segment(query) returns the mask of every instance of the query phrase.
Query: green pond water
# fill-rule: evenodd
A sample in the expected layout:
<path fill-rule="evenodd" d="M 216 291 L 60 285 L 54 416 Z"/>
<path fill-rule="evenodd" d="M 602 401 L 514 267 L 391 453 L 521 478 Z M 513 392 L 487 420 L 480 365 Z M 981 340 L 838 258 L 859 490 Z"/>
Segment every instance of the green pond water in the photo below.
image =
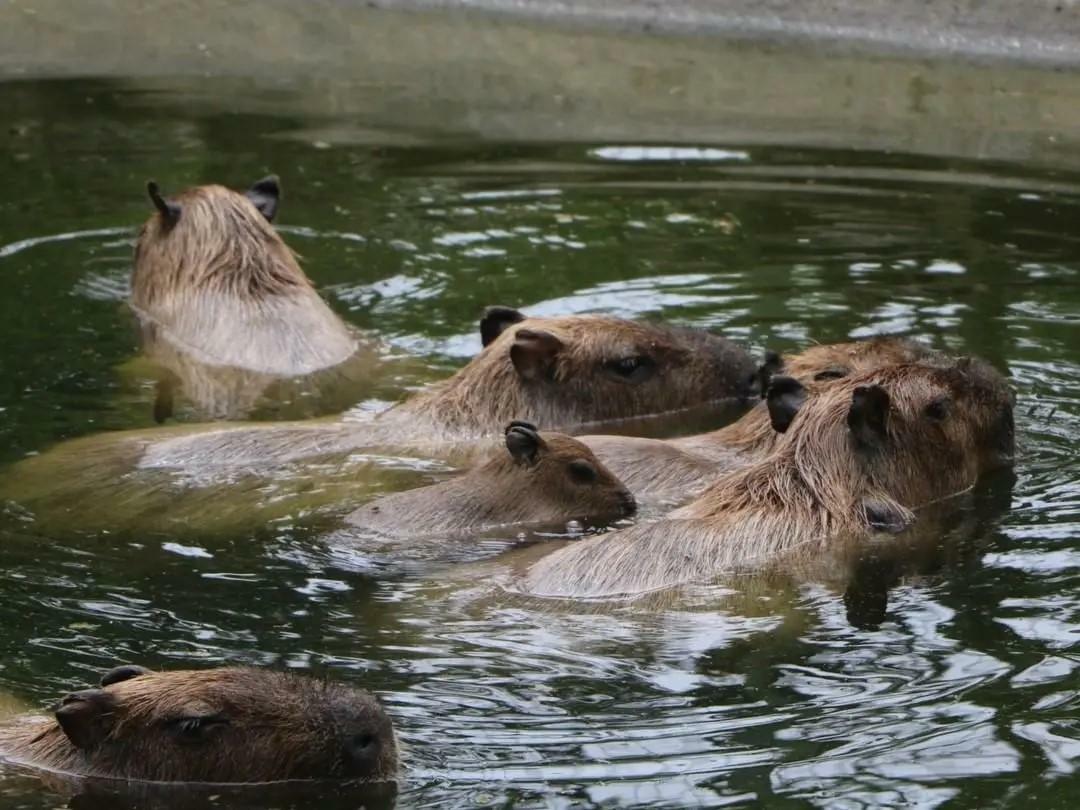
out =
<path fill-rule="evenodd" d="M 150 177 L 171 191 L 206 181 L 241 187 L 273 170 L 286 189 L 278 224 L 325 297 L 345 319 L 387 342 L 387 370 L 356 396 L 376 408 L 464 363 L 479 347 L 476 320 L 484 305 L 505 303 L 535 314 L 602 312 L 708 327 L 761 351 L 888 333 L 915 336 L 944 349 L 981 355 L 1008 374 L 1018 394 L 1018 459 L 1015 472 L 983 483 L 964 508 L 964 529 L 919 560 L 864 565 L 845 595 L 813 581 L 735 602 L 707 589 L 665 609 L 536 606 L 444 586 L 455 560 L 433 557 L 398 566 L 334 530 L 335 509 L 286 515 L 227 532 L 159 521 L 144 529 L 54 528 L 47 515 L 8 502 L 0 519 L 0 693 L 41 708 L 120 661 L 172 668 L 244 663 L 304 670 L 372 688 L 386 702 L 406 749 L 397 807 L 676 807 L 758 803 L 778 807 L 1075 807 L 1080 786 L 1080 474 L 1074 456 L 1080 420 L 1080 175 L 1016 165 L 859 152 L 719 144 L 512 144 L 364 131 L 355 121 L 308 120 L 299 115 L 255 116 L 190 101 L 183 87 L 143 92 L 123 84 L 63 81 L 0 84 L 0 461 L 6 466 L 76 436 L 152 425 L 153 383 L 130 364 L 139 348 L 125 299 L 133 230 L 150 212 L 142 185 Z M 0 809 L 69 806 L 33 775 L 0 769 Z M 388 489 L 439 473 L 407 459 L 382 459 Z M 292 798 L 215 795 L 200 806 L 286 806 Z M 336 792 L 295 806 L 360 806 L 362 796 Z M 884 621 L 859 621 L 858 593 L 885 607 Z M 498 537 L 459 553 L 476 559 L 499 551 Z M 313 402 L 305 413 L 331 412 L 342 404 Z M 123 806 L 84 797 L 70 807 Z M 159 806 L 182 806 L 180 794 L 165 794 Z M 268 404 L 258 419 L 291 414 Z"/>

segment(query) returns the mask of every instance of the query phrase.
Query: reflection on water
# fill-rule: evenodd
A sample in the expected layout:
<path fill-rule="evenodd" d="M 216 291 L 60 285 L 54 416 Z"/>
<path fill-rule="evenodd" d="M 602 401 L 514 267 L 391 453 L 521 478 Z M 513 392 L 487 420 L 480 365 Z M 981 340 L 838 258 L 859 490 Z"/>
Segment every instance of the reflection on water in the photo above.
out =
<path fill-rule="evenodd" d="M 304 131 L 332 132 L 336 123 L 202 113 L 98 84 L 0 85 L 0 100 L 25 127 L 0 130 L 0 148 L 23 156 L 3 169 L 7 193 L 0 202 L 0 269 L 9 292 L 0 301 L 0 453 L 7 463 L 71 437 L 152 424 L 153 385 L 132 364 L 137 337 L 123 308 L 131 231 L 147 214 L 141 183 L 152 175 L 171 188 L 211 180 L 238 184 L 274 169 L 283 175 L 282 231 L 334 309 L 351 323 L 417 359 L 382 374 L 363 395 L 370 411 L 457 367 L 480 346 L 474 322 L 485 304 L 516 305 L 532 315 L 600 311 L 713 327 L 760 350 L 888 332 L 910 334 L 952 351 L 977 353 L 1009 372 L 1018 393 L 1019 460 L 1014 481 L 986 483 L 939 542 L 914 553 L 867 553 L 844 586 L 820 576 L 766 586 L 700 589 L 678 606 L 544 606 L 462 588 L 452 572 L 517 540 L 488 536 L 471 548 L 412 549 L 402 558 L 371 553 L 342 533 L 334 510 L 268 509 L 269 520 L 198 534 L 199 500 L 152 506 L 163 518 L 150 527 L 51 535 L 26 508 L 8 503 L 0 517 L 0 690 L 40 708 L 119 660 L 169 667 L 240 663 L 307 669 L 372 687 L 385 699 L 408 750 L 398 806 L 711 806 L 770 799 L 820 807 L 1069 805 L 1080 753 L 1076 648 L 1080 640 L 1080 472 L 1072 459 L 1080 427 L 1078 309 L 1080 178 L 1061 172 L 890 155 L 719 144 L 497 145 L 382 136 L 338 146 L 301 137 Z M 355 499 L 439 479 L 447 470 L 412 459 L 379 455 L 323 469 L 329 499 Z M 32 775 L 0 777 L 0 807 L 56 807 Z M 251 485 L 271 508 L 293 484 L 284 479 Z M 243 799 L 225 794 L 211 804 L 243 807 Z"/>

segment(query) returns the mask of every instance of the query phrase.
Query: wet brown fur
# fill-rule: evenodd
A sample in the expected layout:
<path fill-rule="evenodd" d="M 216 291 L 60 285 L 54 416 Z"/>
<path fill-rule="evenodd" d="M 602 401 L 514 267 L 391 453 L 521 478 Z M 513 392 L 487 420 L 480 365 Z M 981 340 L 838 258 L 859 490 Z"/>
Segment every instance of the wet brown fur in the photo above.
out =
<path fill-rule="evenodd" d="M 686 502 L 723 473 L 748 465 L 771 451 L 780 435 L 772 426 L 766 404 L 762 400 L 732 425 L 704 434 L 667 440 L 605 435 L 588 435 L 579 437 L 639 498 L 667 502 Z M 881 337 L 862 341 L 814 346 L 796 354 L 783 356 L 781 366 L 775 373 L 793 377 L 806 385 L 810 396 L 834 383 L 834 378 L 815 380 L 822 373 L 847 376 L 893 364 L 920 361 L 944 360 L 943 356 L 923 344 L 904 338 Z"/>
<path fill-rule="evenodd" d="M 353 334 L 317 294 L 294 254 L 247 196 L 215 184 L 191 188 L 170 198 L 181 212 L 173 225 L 160 212 L 153 214 L 140 230 L 134 252 L 131 305 L 143 322 L 155 325 L 155 339 L 203 363 L 228 366 L 282 376 L 307 374 L 342 363 L 359 348 Z"/>
<path fill-rule="evenodd" d="M 93 695 L 93 700 L 104 700 L 109 708 L 99 721 L 107 728 L 104 739 L 89 750 L 77 749 L 56 719 L 35 717 L 0 727 L 0 757 L 41 769 L 85 776 L 168 782 L 266 782 L 293 779 L 352 777 L 379 780 L 395 779 L 397 771 L 397 751 L 391 721 L 372 694 L 345 686 L 290 674 L 243 668 L 148 673 L 103 688 L 73 695 Z M 343 755 L 345 740 L 366 734 L 375 738 L 373 753 L 359 774 Z M 213 726 L 197 740 L 179 730 L 178 720 L 206 716 L 226 718 L 228 722 Z"/>
<path fill-rule="evenodd" d="M 606 520 L 628 516 L 636 509 L 633 497 L 623 484 L 604 467 L 588 448 L 569 436 L 546 432 L 539 434 L 543 443 L 532 463 L 523 462 L 504 449 L 496 452 L 489 460 L 459 477 L 426 487 L 393 494 L 380 498 L 351 513 L 347 519 L 350 524 L 401 540 L 421 535 L 448 535 L 507 525 L 549 523 L 573 519 Z M 594 480 L 582 481 L 575 479 L 573 466 L 583 464 L 595 472 Z"/>
<path fill-rule="evenodd" d="M 746 352 L 722 338 L 705 332 L 601 316 L 571 316 L 555 318 L 528 318 L 508 328 L 468 364 L 450 378 L 418 393 L 368 422 L 292 423 L 219 429 L 203 434 L 148 442 L 141 466 L 170 467 L 279 463 L 307 457 L 347 452 L 362 447 L 418 447 L 435 454 L 459 444 L 497 437 L 506 423 L 517 418 L 554 430 L 572 430 L 590 423 L 672 411 L 709 401 L 743 396 L 752 364 Z M 552 335 L 563 345 L 543 379 L 524 379 L 511 358 L 522 329 Z M 616 379 L 606 368 L 609 361 L 644 354 L 654 361 L 657 373 L 639 384 Z"/>
<path fill-rule="evenodd" d="M 959 361 L 948 365 L 900 364 L 838 380 L 806 401 L 788 431 L 777 438 L 775 449 L 762 460 L 720 478 L 700 497 L 663 520 L 577 543 L 541 559 L 521 578 L 520 589 L 528 594 L 574 598 L 613 597 L 654 591 L 693 581 L 708 581 L 724 573 L 760 568 L 794 556 L 818 553 L 828 544 L 871 535 L 871 513 L 884 513 L 904 526 L 913 519 L 912 510 L 971 487 L 981 472 L 1008 462 L 1012 449 L 1012 395 L 998 373 L 981 362 Z M 856 446 L 846 420 L 857 388 L 879 384 L 891 396 L 887 445 L 872 452 Z M 941 424 L 929 422 L 923 410 L 937 398 L 948 401 L 948 415 Z"/>

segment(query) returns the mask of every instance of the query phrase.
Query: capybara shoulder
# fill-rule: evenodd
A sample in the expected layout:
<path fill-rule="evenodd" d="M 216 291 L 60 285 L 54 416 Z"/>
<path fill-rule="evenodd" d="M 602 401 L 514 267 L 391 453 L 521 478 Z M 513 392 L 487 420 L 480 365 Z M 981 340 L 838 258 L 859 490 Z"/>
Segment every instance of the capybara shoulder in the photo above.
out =
<path fill-rule="evenodd" d="M 830 539 L 902 532 L 912 523 L 914 510 L 971 487 L 983 472 L 1011 462 L 1014 444 L 1013 396 L 1001 375 L 981 361 L 965 358 L 951 362 L 898 364 L 844 378 L 810 396 L 803 395 L 802 384 L 789 376 L 772 379 L 766 405 L 773 418 L 787 425 L 772 452 L 754 464 L 722 476 L 697 499 L 663 520 L 577 543 L 541 559 L 523 576 L 523 590 L 537 594 L 570 597 L 636 594 L 715 577 L 723 573 L 771 565 L 788 555 L 811 554 Z"/>
<path fill-rule="evenodd" d="M 569 520 L 608 521 L 633 514 L 636 503 L 627 488 L 580 442 L 560 433 L 540 432 L 529 423 L 514 421 L 505 430 L 505 448 L 475 468 L 448 481 L 379 498 L 348 515 L 349 524 L 399 540 L 422 535 L 450 535 L 499 526 L 564 522 Z"/>
<path fill-rule="evenodd" d="M 156 338 L 202 362 L 285 376 L 306 374 L 341 363 L 357 350 L 356 338 L 316 293 L 292 252 L 269 222 L 277 211 L 280 189 L 276 176 L 262 179 L 242 194 L 219 185 L 196 186 L 166 199 L 153 182 L 147 187 L 156 211 L 139 231 L 135 246 L 130 303 L 142 321 L 154 324 Z"/>
<path fill-rule="evenodd" d="M 397 774 L 397 748 L 391 720 L 372 694 L 350 687 L 296 675 L 249 668 L 225 668 L 196 671 L 153 672 L 127 665 L 105 674 L 99 687 L 69 694 L 60 701 L 51 717 L 30 718 L 0 728 L 0 757 L 42 769 L 84 776 L 150 781 L 232 783 L 334 778 L 392 780 Z"/>

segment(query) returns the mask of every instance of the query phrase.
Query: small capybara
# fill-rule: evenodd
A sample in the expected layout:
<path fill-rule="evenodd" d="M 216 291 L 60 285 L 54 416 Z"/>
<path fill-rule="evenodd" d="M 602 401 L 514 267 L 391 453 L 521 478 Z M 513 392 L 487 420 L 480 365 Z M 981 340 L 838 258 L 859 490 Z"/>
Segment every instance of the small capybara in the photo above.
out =
<path fill-rule="evenodd" d="M 236 428 L 221 427 L 172 439 L 161 433 L 145 443 L 139 466 L 156 468 L 261 465 L 345 452 L 362 447 L 413 446 L 438 454 L 438 448 L 495 439 L 509 421 L 517 419 L 559 430 L 573 430 L 587 424 L 670 412 L 717 400 L 745 398 L 750 394 L 754 365 L 747 352 L 723 338 L 704 331 L 600 316 L 529 318 L 504 307 L 488 308 L 481 322 L 482 351 L 455 375 L 418 393 L 367 422 L 284 423 Z"/>
<path fill-rule="evenodd" d="M 631 516 L 636 507 L 632 494 L 598 461 L 589 449 L 571 437 L 556 433 L 540 432 L 531 424 L 518 421 L 510 423 L 505 434 L 506 449 L 476 468 L 456 478 L 433 485 L 384 496 L 352 512 L 346 519 L 350 524 L 400 540 L 426 535 L 450 535 L 507 525 L 550 523 L 574 519 L 604 521 Z"/>
<path fill-rule="evenodd" d="M 791 424 L 768 456 L 713 483 L 698 499 L 661 520 L 563 547 L 532 565 L 519 582 L 522 591 L 536 595 L 573 598 L 636 595 L 694 581 L 707 581 L 725 573 L 757 569 L 819 552 L 830 545 L 877 532 L 900 533 L 914 521 L 913 510 L 971 487 L 982 472 L 1010 463 L 1014 449 L 1013 396 L 1001 375 L 983 362 L 964 358 L 948 364 L 899 364 L 845 378 L 807 398 L 800 382 L 790 377 L 773 378 L 767 395 L 774 412 L 788 411 Z"/>
<path fill-rule="evenodd" d="M 295 675 L 248 668 L 224 668 L 196 671 L 151 672 L 136 666 L 123 666 L 106 673 L 99 687 L 69 694 L 56 706 L 52 717 L 26 717 L 0 726 L 0 758 L 41 769 L 88 777 L 166 782 L 249 783 L 304 779 L 395 780 L 397 773 L 397 746 L 391 720 L 372 694 L 343 685 Z"/>
<path fill-rule="evenodd" d="M 281 197 L 278 179 L 270 175 L 242 193 L 217 185 L 197 186 L 165 199 L 153 182 L 147 187 L 156 211 L 139 231 L 135 247 L 130 304 L 138 317 L 144 354 L 163 370 L 154 413 L 159 422 L 171 415 L 172 397 L 181 392 L 202 415 L 214 418 L 240 418 L 252 409 L 267 386 L 277 379 L 303 377 L 339 366 L 369 350 L 319 296 L 290 249 L 271 225 Z M 373 364 L 373 358 L 365 357 L 365 366 Z"/>
<path fill-rule="evenodd" d="M 639 499 L 667 502 L 685 502 L 722 474 L 753 462 L 769 452 L 786 425 L 776 420 L 763 400 L 731 425 L 703 434 L 664 440 L 613 435 L 585 435 L 579 437 Z M 923 344 L 904 338 L 883 337 L 847 343 L 813 346 L 797 354 L 782 356 L 770 352 L 755 374 L 754 385 L 766 390 L 772 376 L 782 373 L 802 382 L 808 395 L 850 375 L 898 363 L 944 361 L 943 356 Z"/>

